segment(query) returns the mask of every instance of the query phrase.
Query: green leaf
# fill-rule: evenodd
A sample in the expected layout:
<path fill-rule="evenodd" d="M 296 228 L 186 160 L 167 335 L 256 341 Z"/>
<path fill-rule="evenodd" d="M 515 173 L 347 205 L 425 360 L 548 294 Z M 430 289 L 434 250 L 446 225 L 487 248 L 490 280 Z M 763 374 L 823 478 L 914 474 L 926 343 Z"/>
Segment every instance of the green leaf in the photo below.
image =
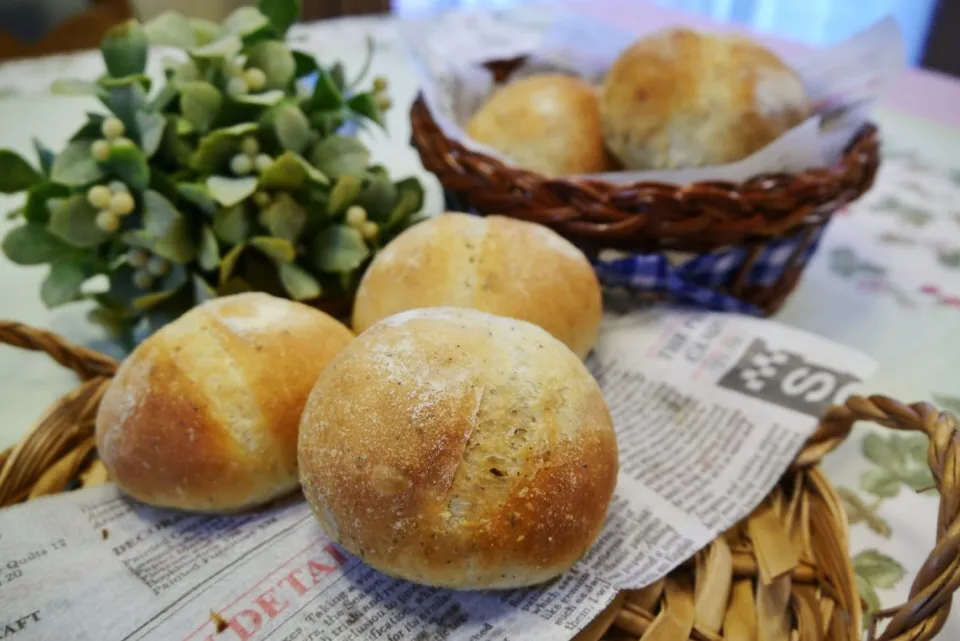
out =
<path fill-rule="evenodd" d="M 288 240 L 281 238 L 266 236 L 257 236 L 249 239 L 249 244 L 256 248 L 263 253 L 275 261 L 280 262 L 290 262 L 294 260 L 296 253 L 293 244 Z"/>
<path fill-rule="evenodd" d="M 152 83 L 151 76 L 141 73 L 120 77 L 104 77 L 99 80 L 100 85 L 107 89 L 135 84 L 139 84 L 145 92 L 149 93 Z"/>
<path fill-rule="evenodd" d="M 306 53 L 298 51 L 291 51 L 295 62 L 295 72 L 294 74 L 296 78 L 301 78 L 313 73 L 319 69 L 319 67 L 314 57 Z"/>
<path fill-rule="evenodd" d="M 133 308 L 138 311 L 143 311 L 152 308 L 173 296 L 177 290 L 167 290 L 165 291 L 151 292 L 151 293 L 139 296 L 133 300 L 131 304 Z"/>
<path fill-rule="evenodd" d="M 329 71 L 331 79 L 339 92 L 342 93 L 347 90 L 347 86 L 345 70 L 342 63 L 338 61 L 331 67 Z"/>
<path fill-rule="evenodd" d="M 292 242 L 296 242 L 303 231 L 308 217 L 306 209 L 286 193 L 280 192 L 265 210 L 260 214 L 260 221 L 268 230 L 272 236 Z"/>
<path fill-rule="evenodd" d="M 35 136 L 32 140 L 34 148 L 37 154 L 42 173 L 48 176 L 52 167 L 55 156 L 54 152 L 48 148 L 38 139 Z"/>
<path fill-rule="evenodd" d="M 308 120 L 300 108 L 293 104 L 288 103 L 279 105 L 274 112 L 273 122 L 277 138 L 283 148 L 300 154 L 311 141 L 313 135 Z"/>
<path fill-rule="evenodd" d="M 286 34 L 289 28 L 298 21 L 301 14 L 300 0 L 259 0 L 258 4 L 258 8 L 261 14 L 267 18 L 276 31 L 281 37 Z"/>
<path fill-rule="evenodd" d="M 886 590 L 895 588 L 905 575 L 905 570 L 902 565 L 892 558 L 876 550 L 865 550 L 855 555 L 852 559 L 852 565 L 856 574 L 862 577 L 872 586 Z"/>
<path fill-rule="evenodd" d="M 863 452 L 866 458 L 879 466 L 889 470 L 901 470 L 905 468 L 906 464 L 906 453 L 900 450 L 891 439 L 889 440 L 876 433 L 871 432 L 865 438 L 863 442 Z"/>
<path fill-rule="evenodd" d="M 422 185 L 416 178 L 409 178 L 398 182 L 396 186 L 399 196 L 384 227 L 386 231 L 391 231 L 398 227 L 412 214 L 420 210 L 424 200 L 424 193 Z"/>
<path fill-rule="evenodd" d="M 70 247 L 60 239 L 47 231 L 46 227 L 40 223 L 29 222 L 25 225 L 13 229 L 7 233 L 2 242 L 2 250 L 9 260 L 20 265 L 33 265 L 51 262 L 59 256 L 71 251 Z"/>
<path fill-rule="evenodd" d="M 334 80 L 328 71 L 320 67 L 317 71 L 317 75 L 312 96 L 310 100 L 311 108 L 319 110 L 328 110 L 338 108 L 344 104 L 344 99 L 342 94 Z"/>
<path fill-rule="evenodd" d="M 317 269 L 323 272 L 349 272 L 360 266 L 369 255 L 369 249 L 364 242 L 360 232 L 353 228 L 345 225 L 333 225 L 326 228 L 317 236 L 312 253 L 313 263 Z"/>
<path fill-rule="evenodd" d="M 317 298 L 322 294 L 322 288 L 319 282 L 305 270 L 293 263 L 278 263 L 278 272 L 284 288 L 293 300 L 302 301 Z"/>
<path fill-rule="evenodd" d="M 217 298 L 217 293 L 200 275 L 192 274 L 192 279 L 195 302 L 198 305 L 212 299 Z"/>
<path fill-rule="evenodd" d="M 110 172 L 134 190 L 143 190 L 149 185 L 150 171 L 145 154 L 142 149 L 132 146 L 112 146 L 109 157 L 105 165 Z"/>
<path fill-rule="evenodd" d="M 24 159 L 14 151 L 7 149 L 0 149 L 0 193 L 11 194 L 27 190 L 41 181 L 43 177 Z"/>
<path fill-rule="evenodd" d="M 329 214 L 335 215 L 344 211 L 358 198 L 362 190 L 362 183 L 358 178 L 350 174 L 345 174 L 340 176 L 331 192 L 327 210 Z"/>
<path fill-rule="evenodd" d="M 259 184 L 263 189 L 278 190 L 292 190 L 299 189 L 309 180 L 318 184 L 325 184 L 329 182 L 326 177 L 299 155 L 289 151 L 276 158 L 259 177 Z"/>
<path fill-rule="evenodd" d="M 191 183 L 177 183 L 177 190 L 182 197 L 199 208 L 202 212 L 208 216 L 213 217 L 216 213 L 218 209 L 217 205 L 210 195 L 207 189 L 203 184 Z"/>
<path fill-rule="evenodd" d="M 151 251 L 175 263 L 182 264 L 189 262 L 196 256 L 197 249 L 190 232 L 189 220 L 180 212 L 165 198 L 159 193 L 153 190 L 148 190 L 144 193 L 143 202 L 143 220 L 146 233 L 155 240 Z"/>
<path fill-rule="evenodd" d="M 111 88 L 106 103 L 115 116 L 122 121 L 127 131 L 126 136 L 134 139 L 138 138 L 138 130 L 136 114 L 146 107 L 147 101 L 147 95 L 143 87 L 139 84 L 130 84 Z"/>
<path fill-rule="evenodd" d="M 195 40 L 196 46 L 200 47 L 210 43 L 217 39 L 219 32 L 219 26 L 215 23 L 206 19 L 194 18 L 189 18 L 188 20 Z"/>
<path fill-rule="evenodd" d="M 294 77 L 296 69 L 296 63 L 292 54 L 283 42 L 272 40 L 266 40 L 256 45 L 249 51 L 248 66 L 259 68 L 263 71 L 267 79 L 266 89 L 285 89 Z"/>
<path fill-rule="evenodd" d="M 210 227 L 205 225 L 202 229 L 201 240 L 198 256 L 198 261 L 202 269 L 206 271 L 211 271 L 215 269 L 220 261 L 220 257 L 219 248 L 216 237 L 213 231 Z"/>
<path fill-rule="evenodd" d="M 347 103 L 349 108 L 353 111 L 379 124 L 382 124 L 381 114 L 373 95 L 369 93 L 363 93 L 352 97 Z"/>
<path fill-rule="evenodd" d="M 110 233 L 101 229 L 95 222 L 97 210 L 90 205 L 84 194 L 75 194 L 66 200 L 52 212 L 48 226 L 50 232 L 74 247 L 89 248 L 97 246 L 109 237 Z"/>
<path fill-rule="evenodd" d="M 81 265 L 73 261 L 63 261 L 54 263 L 42 284 L 40 292 L 41 298 L 47 308 L 52 308 L 81 299 L 81 286 L 88 276 Z"/>
<path fill-rule="evenodd" d="M 928 467 L 924 466 L 913 469 L 900 473 L 900 478 L 903 483 L 907 485 L 916 492 L 932 489 L 936 487 L 932 473 Z"/>
<path fill-rule="evenodd" d="M 232 248 L 224 257 L 220 264 L 219 282 L 221 286 L 225 285 L 230 278 L 243 250 L 247 247 L 244 243 L 239 243 Z"/>
<path fill-rule="evenodd" d="M 328 177 L 335 179 L 344 174 L 351 174 L 361 179 L 369 162 L 370 154 L 365 145 L 357 139 L 340 135 L 331 135 L 315 145 L 311 155 L 312 164 L 320 171 Z"/>
<path fill-rule="evenodd" d="M 164 128 L 166 124 L 166 120 L 161 114 L 142 110 L 137 112 L 135 117 L 138 125 L 140 136 L 141 147 L 148 158 L 153 156 L 159 147 L 163 137 Z"/>
<path fill-rule="evenodd" d="M 99 84 L 87 81 L 76 79 L 63 78 L 55 80 L 50 87 L 51 93 L 59 95 L 78 96 L 92 96 L 104 98 L 107 96 L 107 91 Z"/>
<path fill-rule="evenodd" d="M 269 24 L 267 17 L 256 8 L 247 6 L 238 8 L 234 11 L 224 20 L 220 29 L 221 33 L 241 37 L 256 32 Z"/>
<path fill-rule="evenodd" d="M 250 123 L 232 127 L 213 130 L 208 135 L 201 139 L 197 148 L 190 160 L 190 167 L 196 171 L 205 174 L 213 173 L 221 170 L 226 167 L 230 159 L 239 149 L 240 136 L 257 130 L 257 125 Z"/>
<path fill-rule="evenodd" d="M 917 435 L 906 439 L 906 446 L 910 457 L 916 462 L 923 466 L 928 466 L 928 458 L 929 440 L 925 437 L 921 435 Z"/>
<path fill-rule="evenodd" d="M 223 208 L 217 212 L 213 224 L 213 230 L 217 237 L 227 244 L 233 245 L 243 243 L 250 234 L 251 224 L 245 207 L 241 204 L 235 206 Z"/>
<path fill-rule="evenodd" d="M 356 204 L 363 207 L 368 213 L 369 218 L 377 222 L 383 222 L 388 220 L 398 197 L 398 191 L 391 181 L 386 177 L 375 175 L 364 188 L 359 197 Z"/>
<path fill-rule="evenodd" d="M 68 144 L 55 158 L 51 171 L 51 181 L 73 187 L 81 187 L 97 181 L 104 176 L 103 170 L 90 153 L 90 142 L 76 141 Z"/>
<path fill-rule="evenodd" d="M 868 617 L 881 609 L 881 603 L 875 588 L 864 578 L 856 574 L 856 580 L 858 592 L 863 600 L 866 604 L 866 610 L 865 615 Z"/>
<path fill-rule="evenodd" d="M 212 58 L 231 58 L 241 51 L 243 45 L 241 39 L 234 35 L 228 35 L 217 40 L 192 49 L 190 53 L 193 57 L 205 59 Z"/>
<path fill-rule="evenodd" d="M 184 118 L 199 131 L 206 132 L 216 118 L 222 104 L 222 97 L 219 91 L 211 84 L 200 81 L 183 83 L 181 88 L 180 99 L 180 106 Z"/>
<path fill-rule="evenodd" d="M 144 25 L 144 30 L 149 41 L 152 45 L 169 46 L 184 49 L 190 49 L 197 45 L 197 40 L 188 18 L 182 14 L 174 11 L 165 11 L 154 18 Z"/>
<path fill-rule="evenodd" d="M 256 177 L 251 176 L 240 178 L 233 178 L 221 176 L 210 176 L 206 182 L 206 187 L 215 201 L 226 207 L 232 206 L 241 202 L 253 194 L 257 190 L 258 181 Z"/>
<path fill-rule="evenodd" d="M 51 182 L 42 182 L 28 189 L 24 212 L 24 216 L 28 221 L 46 224 L 50 217 L 50 205 L 51 199 L 63 199 L 70 195 L 70 189 L 65 186 Z"/>
<path fill-rule="evenodd" d="M 120 77 L 143 73 L 146 67 L 148 43 L 147 37 L 142 27 L 137 20 L 132 19 L 109 28 L 102 42 L 100 48 L 107 68 L 111 76 Z"/>
<path fill-rule="evenodd" d="M 281 90 L 271 90 L 256 94 L 243 94 L 232 96 L 231 99 L 235 102 L 246 104 L 262 106 L 273 106 L 279 103 L 285 97 L 285 93 Z"/>
<path fill-rule="evenodd" d="M 901 479 L 893 472 L 881 469 L 872 469 L 863 473 L 861 477 L 861 486 L 864 490 L 881 498 L 894 498 L 899 494 L 901 485 Z"/>

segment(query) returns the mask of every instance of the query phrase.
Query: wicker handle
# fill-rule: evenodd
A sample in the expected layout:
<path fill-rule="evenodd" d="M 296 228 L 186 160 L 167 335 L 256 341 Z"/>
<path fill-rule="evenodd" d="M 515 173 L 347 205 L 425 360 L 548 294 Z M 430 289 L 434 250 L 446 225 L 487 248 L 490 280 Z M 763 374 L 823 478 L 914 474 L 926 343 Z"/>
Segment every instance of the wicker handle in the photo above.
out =
<path fill-rule="evenodd" d="M 929 641 L 941 630 L 949 615 L 953 594 L 960 586 L 960 453 L 957 418 L 926 403 L 904 404 L 883 396 L 852 396 L 842 405 L 831 408 L 822 419 L 820 426 L 797 458 L 794 467 L 809 467 L 817 464 L 824 455 L 844 440 L 857 421 L 870 421 L 893 429 L 925 433 L 930 439 L 928 459 L 941 498 L 935 548 L 918 572 L 911 587 L 909 600 L 898 607 L 876 613 L 871 624 L 870 639 L 880 641 Z M 89 349 L 71 344 L 52 333 L 12 322 L 0 322 L 0 342 L 46 353 L 88 382 L 60 401 L 17 447 L 0 455 L 0 507 L 14 500 L 32 483 L 18 454 L 28 450 L 33 441 L 68 431 L 53 418 L 75 416 L 78 426 L 70 438 L 62 437 L 63 444 L 52 463 L 76 447 L 75 441 L 85 444 L 92 433 L 92 419 L 106 383 L 119 366 L 115 360 Z M 876 637 L 876 625 L 881 618 L 890 620 L 882 635 Z M 35 464 L 32 471 L 42 474 L 45 466 Z"/>

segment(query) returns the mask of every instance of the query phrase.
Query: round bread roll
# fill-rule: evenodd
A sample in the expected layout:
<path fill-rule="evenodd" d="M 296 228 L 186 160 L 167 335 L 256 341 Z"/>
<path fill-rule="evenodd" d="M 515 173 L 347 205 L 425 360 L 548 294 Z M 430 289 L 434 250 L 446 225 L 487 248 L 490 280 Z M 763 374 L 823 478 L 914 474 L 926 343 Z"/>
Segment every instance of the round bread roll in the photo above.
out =
<path fill-rule="evenodd" d="M 620 55 L 606 75 L 600 102 L 605 142 L 627 169 L 671 169 L 718 165 L 739 160 L 760 149 L 808 117 L 812 109 L 802 80 L 773 53 L 759 44 L 739 36 L 703 34 L 684 28 L 673 28 L 655 33 L 638 41 Z"/>
<path fill-rule="evenodd" d="M 616 482 L 619 458 L 611 418 L 598 386 L 582 362 L 561 343 L 533 324 L 462 308 L 434 308 L 408 311 L 382 321 L 354 340 L 321 375 L 305 407 L 300 430 L 299 461 L 303 491 L 323 529 L 337 542 L 376 569 L 389 575 L 428 585 L 461 589 L 511 588 L 541 583 L 563 572 L 584 555 L 600 532 Z"/>
<path fill-rule="evenodd" d="M 594 270 L 582 252 L 561 236 L 544 226 L 500 216 L 483 217 L 453 212 L 438 216 L 408 228 L 376 255 L 362 278 L 357 292 L 352 321 L 354 331 L 359 334 L 378 321 L 399 312 L 415 308 L 446 306 L 467 307 L 531 322 L 547 330 L 582 358 L 586 356 L 596 341 L 602 316 L 602 291 Z"/>
<path fill-rule="evenodd" d="M 299 420 L 304 404 L 322 368 L 354 338 L 350 330 L 331 317 L 309 306 L 260 293 L 244 293 L 211 300 L 187 312 L 140 343 L 122 364 L 104 395 L 96 419 L 96 445 L 105 466 L 121 490 L 145 503 L 190 511 L 233 512 L 258 505 L 290 492 L 298 486 L 296 451 Z"/>
<path fill-rule="evenodd" d="M 604 172 L 612 169 L 610 158 L 603 144 L 596 90 L 584 81 L 569 75 L 554 73 L 542 73 L 515 80 L 497 89 L 471 118 L 465 129 L 470 137 L 510 158 L 519 166 L 551 176 Z"/>

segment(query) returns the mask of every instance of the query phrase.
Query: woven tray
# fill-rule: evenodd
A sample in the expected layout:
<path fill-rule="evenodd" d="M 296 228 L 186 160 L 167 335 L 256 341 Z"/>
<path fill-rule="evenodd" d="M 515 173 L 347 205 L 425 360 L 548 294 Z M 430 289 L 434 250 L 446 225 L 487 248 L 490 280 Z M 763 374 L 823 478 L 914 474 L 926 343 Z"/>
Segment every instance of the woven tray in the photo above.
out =
<path fill-rule="evenodd" d="M 688 641 L 853 641 L 860 638 L 864 619 L 849 555 L 847 522 L 837 493 L 819 469 L 820 459 L 846 438 L 855 422 L 866 419 L 892 429 L 921 432 L 930 438 L 929 463 L 941 496 L 936 547 L 913 580 L 908 603 L 871 616 L 869 637 L 889 641 L 926 641 L 934 637 L 948 618 L 953 593 L 960 584 L 960 438 L 957 419 L 924 403 L 904 405 L 885 397 L 855 397 L 829 411 L 781 481 L 756 511 L 662 581 L 642 590 L 624 592 L 577 637 L 577 641 Z M 54 334 L 11 322 L 0 322 L 0 341 L 29 350 L 42 351 L 78 375 L 83 384 L 52 406 L 20 443 L 0 455 L 0 507 L 59 492 L 107 483 L 106 470 L 96 457 L 93 436 L 94 419 L 101 396 L 118 363 L 97 352 L 68 343 Z M 881 635 L 873 635 L 878 620 L 889 620 Z"/>
<path fill-rule="evenodd" d="M 717 291 L 759 308 L 766 316 L 776 312 L 795 287 L 810 255 L 806 251 L 836 212 L 871 189 L 880 163 L 878 128 L 872 124 L 863 126 L 834 165 L 790 174 L 776 173 L 760 175 L 741 183 L 708 181 L 682 186 L 653 182 L 619 185 L 592 179 L 551 179 L 525 169 L 509 166 L 490 156 L 470 150 L 443 135 L 422 98 L 419 94 L 411 107 L 411 144 L 417 149 L 424 167 L 436 175 L 447 194 L 448 207 L 477 213 L 506 215 L 547 225 L 579 246 L 592 258 L 605 248 L 637 253 L 685 252 L 698 255 L 718 250 L 745 249 L 737 267 L 725 275 L 725 282 L 709 284 Z M 793 239 L 796 251 L 786 260 L 772 281 L 750 282 L 757 261 L 771 240 Z M 487 62 L 497 83 L 505 82 L 525 57 Z"/>

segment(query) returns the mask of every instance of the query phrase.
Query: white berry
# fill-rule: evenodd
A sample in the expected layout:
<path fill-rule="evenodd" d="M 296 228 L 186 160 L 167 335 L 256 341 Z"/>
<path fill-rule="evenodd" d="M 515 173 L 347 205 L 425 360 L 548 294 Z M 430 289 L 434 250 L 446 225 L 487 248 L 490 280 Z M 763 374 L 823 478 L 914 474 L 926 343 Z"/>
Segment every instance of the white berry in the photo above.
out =
<path fill-rule="evenodd" d="M 109 210 L 102 210 L 96 216 L 95 221 L 97 226 L 104 231 L 109 232 L 114 232 L 119 228 L 120 220 L 118 216 L 113 212 Z"/>
<path fill-rule="evenodd" d="M 382 95 L 378 95 L 376 98 L 376 105 L 380 111 L 387 111 L 392 105 L 392 101 L 388 96 Z"/>
<path fill-rule="evenodd" d="M 345 219 L 348 225 L 357 229 L 361 230 L 363 226 L 367 221 L 367 213 L 363 207 L 354 204 L 347 209 Z"/>
<path fill-rule="evenodd" d="M 135 285 L 141 289 L 147 289 L 151 287 L 154 281 L 153 276 L 144 270 L 137 270 L 133 276 L 133 281 Z"/>
<path fill-rule="evenodd" d="M 257 139 L 251 136 L 250 136 L 243 139 L 241 143 L 241 152 L 251 157 L 255 157 L 259 153 L 260 149 L 259 143 Z"/>
<path fill-rule="evenodd" d="M 228 93 L 235 95 L 240 95 L 248 93 L 248 87 L 246 82 L 243 77 L 237 76 L 232 78 L 228 81 L 227 88 Z"/>
<path fill-rule="evenodd" d="M 250 173 L 253 169 L 253 162 L 248 155 L 238 154 L 231 159 L 230 164 L 231 171 L 236 175 L 245 175 Z"/>
<path fill-rule="evenodd" d="M 109 140 L 123 136 L 125 132 L 125 127 L 122 121 L 118 118 L 112 116 L 105 119 L 102 124 L 101 130 L 104 136 Z"/>
<path fill-rule="evenodd" d="M 101 139 L 92 143 L 91 148 L 91 154 L 96 161 L 101 163 L 105 162 L 109 159 L 111 148 L 110 144 L 107 140 Z"/>
<path fill-rule="evenodd" d="M 266 154 L 260 154 L 256 156 L 255 162 L 255 166 L 257 173 L 263 173 L 267 168 L 271 166 L 273 162 L 273 158 Z"/>
<path fill-rule="evenodd" d="M 170 268 L 170 263 L 166 260 L 159 256 L 154 256 L 147 262 L 146 269 L 148 273 L 154 276 L 162 276 L 169 272 Z"/>
<path fill-rule="evenodd" d="M 87 193 L 87 200 L 92 206 L 98 209 L 106 209 L 109 207 L 111 198 L 111 190 L 106 185 L 97 185 L 90 188 Z"/>
<path fill-rule="evenodd" d="M 120 216 L 125 216 L 133 212 L 135 208 L 135 202 L 132 196 L 128 192 L 122 191 L 112 195 L 109 202 L 109 209 L 114 213 Z"/>
<path fill-rule="evenodd" d="M 145 267 L 150 259 L 149 253 L 145 250 L 141 248 L 133 248 L 128 251 L 127 258 L 128 262 L 135 267 Z"/>
<path fill-rule="evenodd" d="M 135 146 L 134 142 L 130 139 L 126 137 L 119 137 L 111 140 L 111 146 L 116 149 Z"/>
<path fill-rule="evenodd" d="M 375 223 L 371 221 L 368 221 L 363 224 L 361 231 L 362 236 L 367 240 L 375 239 L 379 232 L 379 226 Z"/>
<path fill-rule="evenodd" d="M 247 86 L 250 91 L 257 92 L 261 91 L 265 88 L 267 80 L 266 74 L 260 68 L 249 68 L 244 73 L 244 79 Z"/>
<path fill-rule="evenodd" d="M 374 78 L 373 84 L 373 88 L 375 92 L 380 93 L 386 90 L 388 85 L 386 78 L 382 76 L 378 76 Z"/>

